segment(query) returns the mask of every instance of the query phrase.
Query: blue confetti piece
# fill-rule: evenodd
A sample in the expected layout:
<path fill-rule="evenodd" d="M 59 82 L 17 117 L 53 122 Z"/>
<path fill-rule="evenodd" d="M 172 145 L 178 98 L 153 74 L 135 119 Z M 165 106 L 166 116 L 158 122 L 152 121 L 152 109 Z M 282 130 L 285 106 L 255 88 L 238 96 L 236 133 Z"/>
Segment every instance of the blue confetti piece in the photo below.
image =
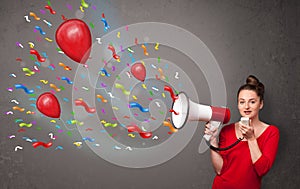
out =
<path fill-rule="evenodd" d="M 41 55 L 42 53 L 43 57 L 48 58 L 47 54 L 45 53 L 47 52 L 42 52 Z"/>
<path fill-rule="evenodd" d="M 35 29 L 40 31 L 40 34 L 45 35 L 46 34 L 43 30 L 42 32 L 42 28 L 38 26 L 35 26 Z"/>
<path fill-rule="evenodd" d="M 31 104 L 29 105 L 36 108 L 36 104 Z"/>
<path fill-rule="evenodd" d="M 82 138 L 83 141 L 89 140 L 87 141 L 94 142 L 95 140 L 95 139 L 87 137 Z"/>
<path fill-rule="evenodd" d="M 35 62 L 36 65 L 40 67 L 42 65 L 38 62 Z"/>
<path fill-rule="evenodd" d="M 63 150 L 63 147 L 62 146 L 58 146 L 54 149 L 56 150 L 60 149 L 58 150 Z"/>

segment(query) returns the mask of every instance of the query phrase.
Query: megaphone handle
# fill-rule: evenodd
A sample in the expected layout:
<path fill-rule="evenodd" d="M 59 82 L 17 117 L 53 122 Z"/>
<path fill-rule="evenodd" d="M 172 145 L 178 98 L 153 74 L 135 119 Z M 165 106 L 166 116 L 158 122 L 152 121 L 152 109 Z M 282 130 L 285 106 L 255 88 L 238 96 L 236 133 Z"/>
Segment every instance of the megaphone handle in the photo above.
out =
<path fill-rule="evenodd" d="M 215 121 L 210 121 L 211 126 L 210 129 L 211 131 L 215 129 L 215 128 L 219 128 L 219 127 L 221 124 L 221 122 Z M 202 137 L 204 137 L 206 141 L 210 141 L 211 135 L 206 134 Z"/>

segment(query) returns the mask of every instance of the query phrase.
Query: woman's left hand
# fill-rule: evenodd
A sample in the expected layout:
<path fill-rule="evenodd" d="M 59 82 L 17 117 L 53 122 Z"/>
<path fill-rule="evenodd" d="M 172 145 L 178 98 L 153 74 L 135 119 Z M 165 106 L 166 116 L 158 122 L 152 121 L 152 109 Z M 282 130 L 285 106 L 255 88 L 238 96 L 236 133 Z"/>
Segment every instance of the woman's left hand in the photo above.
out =
<path fill-rule="evenodd" d="M 255 139 L 254 129 L 251 123 L 251 119 L 249 125 L 250 126 L 245 125 L 240 122 L 238 123 L 239 125 L 239 129 L 245 139 L 246 138 L 247 140 L 251 140 Z"/>

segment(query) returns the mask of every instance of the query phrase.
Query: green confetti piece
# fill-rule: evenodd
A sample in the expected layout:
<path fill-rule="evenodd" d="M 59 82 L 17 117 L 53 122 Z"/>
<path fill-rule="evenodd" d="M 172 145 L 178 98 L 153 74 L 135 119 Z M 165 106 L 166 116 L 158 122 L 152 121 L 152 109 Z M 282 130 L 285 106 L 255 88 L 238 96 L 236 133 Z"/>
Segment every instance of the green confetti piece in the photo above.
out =
<path fill-rule="evenodd" d="M 166 83 L 167 82 L 169 82 L 169 80 L 167 76 L 165 76 Z"/>
<path fill-rule="evenodd" d="M 94 29 L 94 25 L 91 21 L 90 23 L 90 27 L 93 29 Z"/>
<path fill-rule="evenodd" d="M 64 90 L 66 89 L 62 86 L 58 87 L 62 90 Z"/>
<path fill-rule="evenodd" d="M 159 111 L 159 113 L 163 115 L 165 113 L 163 111 Z"/>
<path fill-rule="evenodd" d="M 67 135 L 69 136 L 73 136 L 72 135 L 71 131 L 67 131 Z"/>
<path fill-rule="evenodd" d="M 51 2 L 48 0 L 47 4 L 50 6 L 51 6 Z"/>
<path fill-rule="evenodd" d="M 115 127 L 119 124 L 116 123 L 112 124 L 113 123 L 105 123 L 104 125 L 105 127 L 109 127 L 109 126 L 114 128 Z"/>
<path fill-rule="evenodd" d="M 81 0 L 81 3 L 82 7 L 87 8 L 89 7 L 89 3 L 88 5 L 84 0 Z"/>
<path fill-rule="evenodd" d="M 29 94 L 30 97 L 35 97 L 37 95 L 35 94 Z"/>
<path fill-rule="evenodd" d="M 153 93 L 150 89 L 149 93 L 152 97 L 153 95 Z"/>
<path fill-rule="evenodd" d="M 29 55 L 29 57 L 31 60 L 35 60 L 35 58 L 31 55 Z"/>
<path fill-rule="evenodd" d="M 40 131 L 41 130 L 43 129 L 40 127 L 36 127 L 36 129 Z"/>
<path fill-rule="evenodd" d="M 135 52 L 129 47 L 126 49 L 131 53 Z"/>
<path fill-rule="evenodd" d="M 119 75 L 116 76 L 116 77 L 119 81 L 121 79 Z"/>
<path fill-rule="evenodd" d="M 75 112 L 73 111 L 70 113 L 73 115 L 75 115 Z"/>
<path fill-rule="evenodd" d="M 30 123 L 29 124 L 25 123 L 21 123 L 20 122 L 19 127 L 24 127 L 24 126 L 29 128 L 30 127 L 33 125 Z"/>
<path fill-rule="evenodd" d="M 160 57 L 158 57 L 158 63 L 160 63 Z"/>
<path fill-rule="evenodd" d="M 22 119 L 15 119 L 15 123 L 22 122 L 24 120 Z"/>

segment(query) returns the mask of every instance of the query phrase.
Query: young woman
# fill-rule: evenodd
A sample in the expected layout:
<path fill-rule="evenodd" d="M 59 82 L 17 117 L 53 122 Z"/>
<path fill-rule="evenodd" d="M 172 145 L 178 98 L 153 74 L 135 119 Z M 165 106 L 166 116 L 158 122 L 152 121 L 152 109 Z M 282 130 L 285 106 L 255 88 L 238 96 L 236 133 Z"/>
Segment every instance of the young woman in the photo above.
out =
<path fill-rule="evenodd" d="M 245 84 L 240 87 L 237 94 L 238 109 L 242 117 L 247 117 L 251 120 L 249 126 L 245 125 L 240 122 L 233 123 L 222 128 L 222 129 L 219 135 L 219 142 L 217 138 L 217 130 L 210 131 L 210 123 L 206 124 L 205 134 L 211 134 L 212 136 L 210 140 L 211 145 L 216 147 L 223 148 L 233 144 L 238 139 L 242 140 L 237 145 L 230 149 L 225 151 L 217 151 L 211 150 L 211 158 L 214 169 L 217 175 L 214 180 L 212 188 L 215 189 L 259 189 L 261 186 L 261 179 L 270 169 L 274 162 L 277 151 L 279 139 L 279 130 L 275 126 L 261 121 L 259 117 L 259 113 L 264 104 L 264 85 L 254 76 L 250 75 L 247 79 Z"/>

